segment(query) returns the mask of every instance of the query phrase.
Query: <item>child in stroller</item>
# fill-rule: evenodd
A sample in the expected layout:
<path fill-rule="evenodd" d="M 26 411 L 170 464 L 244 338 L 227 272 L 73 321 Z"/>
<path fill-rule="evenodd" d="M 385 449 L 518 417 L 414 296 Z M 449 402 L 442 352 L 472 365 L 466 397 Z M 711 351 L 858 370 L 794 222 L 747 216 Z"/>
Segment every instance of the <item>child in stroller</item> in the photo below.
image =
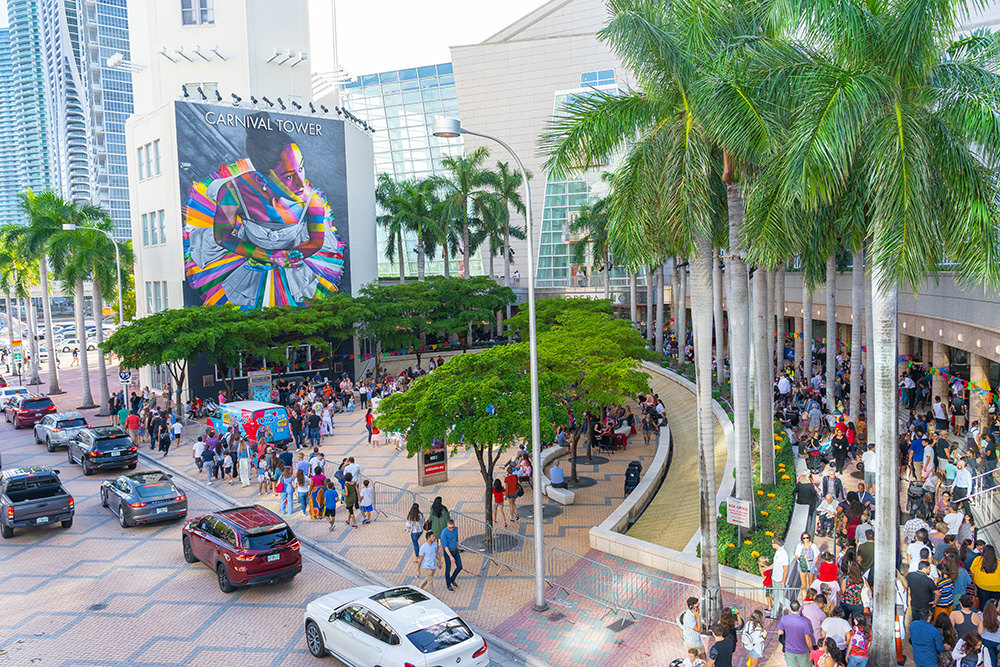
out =
<path fill-rule="evenodd" d="M 818 438 L 810 437 L 803 444 L 807 467 L 811 473 L 816 474 L 821 473 L 824 468 L 829 461 L 829 451 L 831 449 L 828 442 L 825 450 Z"/>

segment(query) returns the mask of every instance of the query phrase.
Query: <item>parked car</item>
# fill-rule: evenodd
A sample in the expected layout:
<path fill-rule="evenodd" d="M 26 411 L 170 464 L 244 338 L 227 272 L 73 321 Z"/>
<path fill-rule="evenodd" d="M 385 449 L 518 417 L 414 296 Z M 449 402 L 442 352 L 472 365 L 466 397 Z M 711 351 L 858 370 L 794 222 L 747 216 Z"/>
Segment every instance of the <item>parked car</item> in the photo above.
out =
<path fill-rule="evenodd" d="M 104 481 L 100 490 L 102 507 L 108 507 L 118 516 L 120 525 L 125 528 L 141 524 L 184 518 L 187 514 L 187 495 L 175 485 L 168 476 L 160 472 L 135 472 L 120 476 L 118 479 Z"/>
<path fill-rule="evenodd" d="M 68 462 L 73 463 L 80 462 L 84 475 L 92 475 L 95 469 L 102 469 L 128 467 L 130 469 L 136 469 L 138 461 L 138 448 L 122 428 L 114 426 L 84 427 L 67 445 Z"/>
<path fill-rule="evenodd" d="M 3 471 L 0 475 L 0 533 L 5 540 L 13 536 L 15 527 L 39 526 L 59 522 L 65 529 L 73 525 L 74 501 L 72 497 L 63 487 L 58 477 L 59 471 L 45 466 L 31 466 Z"/>
<path fill-rule="evenodd" d="M 15 429 L 33 425 L 39 422 L 45 415 L 58 412 L 55 406 L 50 398 L 42 394 L 32 393 L 19 393 L 13 397 L 4 409 L 5 419 L 13 424 Z"/>
<path fill-rule="evenodd" d="M 45 444 L 48 451 L 53 452 L 56 447 L 67 445 L 70 440 L 77 436 L 82 428 L 88 427 L 88 423 L 81 413 L 72 411 L 70 412 L 61 412 L 47 415 L 34 426 L 33 432 L 36 444 Z"/>
<path fill-rule="evenodd" d="M 305 615 L 305 633 L 307 645 L 313 657 L 323 657 L 328 653 L 349 665 L 409 665 L 416 667 L 460 664 L 464 667 L 483 667 L 489 663 L 487 642 L 445 604 L 427 592 L 408 586 L 385 589 L 374 585 L 336 591 L 307 604 Z"/>
<path fill-rule="evenodd" d="M 1 375 L 0 376 L 0 388 L 4 388 L 8 386 L 8 384 L 5 378 Z"/>
<path fill-rule="evenodd" d="M 22 394 L 29 393 L 28 388 L 22 386 L 14 385 L 0 388 L 0 409 L 4 412 L 6 418 L 6 409 L 11 400 L 18 394 Z M 7 419 L 8 423 L 11 420 Z"/>
<path fill-rule="evenodd" d="M 65 354 L 73 351 L 73 349 L 80 349 L 80 344 L 79 339 L 74 337 L 66 339 L 63 341 L 58 349 Z M 96 350 L 96 340 L 92 340 L 88 338 L 86 350 L 91 351 Z"/>
<path fill-rule="evenodd" d="M 190 563 L 201 561 L 215 571 L 220 589 L 228 594 L 238 587 L 273 583 L 296 576 L 302 569 L 300 543 L 291 528 L 278 515 L 259 505 L 217 511 L 188 521 L 182 531 L 182 547 L 185 560 Z"/>

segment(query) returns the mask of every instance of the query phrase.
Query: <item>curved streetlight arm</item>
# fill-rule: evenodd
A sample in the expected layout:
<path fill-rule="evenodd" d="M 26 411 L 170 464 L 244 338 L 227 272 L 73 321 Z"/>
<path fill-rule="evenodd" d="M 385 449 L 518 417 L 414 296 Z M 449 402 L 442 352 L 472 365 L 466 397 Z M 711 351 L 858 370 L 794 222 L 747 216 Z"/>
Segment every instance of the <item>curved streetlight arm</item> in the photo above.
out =
<path fill-rule="evenodd" d="M 119 326 L 124 325 L 123 310 L 123 297 L 121 275 L 121 266 L 119 246 L 118 243 L 110 232 L 96 227 L 85 227 L 89 229 L 103 233 L 112 243 L 115 249 L 116 257 L 116 265 L 117 269 L 116 273 L 118 293 Z M 66 231 L 73 231 L 79 228 L 78 224 L 64 223 L 61 228 Z M 95 327 L 99 321 L 95 312 Z"/>

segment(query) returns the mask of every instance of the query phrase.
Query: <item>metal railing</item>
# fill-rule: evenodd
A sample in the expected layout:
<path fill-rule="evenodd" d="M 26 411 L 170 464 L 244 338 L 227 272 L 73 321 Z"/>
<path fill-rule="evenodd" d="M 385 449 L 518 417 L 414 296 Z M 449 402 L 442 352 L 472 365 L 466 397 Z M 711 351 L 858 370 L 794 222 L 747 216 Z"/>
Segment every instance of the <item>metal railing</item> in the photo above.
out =
<path fill-rule="evenodd" d="M 782 607 L 786 610 L 789 602 L 798 598 L 801 589 L 797 587 L 770 588 L 760 587 L 722 586 L 706 590 L 706 596 L 717 594 L 723 606 L 738 610 L 745 620 L 753 610 L 773 608 L 775 614 L 779 613 L 775 606 Z M 776 598 L 784 598 L 782 601 Z"/>
<path fill-rule="evenodd" d="M 684 590 L 676 598 L 682 605 L 687 597 L 701 597 L 701 586 L 682 582 L 648 573 L 629 570 L 620 570 L 615 572 L 616 597 L 618 606 L 621 611 L 634 617 L 642 617 L 676 625 L 677 610 L 667 610 L 664 600 L 671 588 L 680 588 Z"/>
<path fill-rule="evenodd" d="M 591 601 L 611 613 L 617 613 L 621 607 L 617 598 L 616 572 L 607 565 L 556 547 L 548 547 L 546 563 L 546 581 L 554 591 L 554 601 L 558 603 L 562 594 L 567 599 L 577 597 Z"/>

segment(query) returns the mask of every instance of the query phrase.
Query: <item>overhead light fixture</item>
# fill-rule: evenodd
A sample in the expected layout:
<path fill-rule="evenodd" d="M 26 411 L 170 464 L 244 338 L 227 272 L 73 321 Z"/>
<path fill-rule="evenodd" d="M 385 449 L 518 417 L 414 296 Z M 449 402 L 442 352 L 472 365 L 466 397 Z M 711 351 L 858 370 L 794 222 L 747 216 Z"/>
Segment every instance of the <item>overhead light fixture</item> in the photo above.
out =
<path fill-rule="evenodd" d="M 289 67 L 293 67 L 304 61 L 308 59 L 308 52 L 300 52 L 298 56 L 294 61 L 289 63 Z"/>
<path fill-rule="evenodd" d="M 181 86 L 182 90 L 183 98 L 189 98 L 190 96 L 188 91 L 186 85 L 182 84 Z"/>
<path fill-rule="evenodd" d="M 316 110 L 313 103 L 309 101 L 308 105 L 311 112 L 311 113 L 315 114 L 316 112 Z"/>
<path fill-rule="evenodd" d="M 287 108 L 284 103 L 282 99 L 280 97 L 276 98 L 276 99 L 282 110 L 286 110 Z"/>
<path fill-rule="evenodd" d="M 278 47 L 274 47 L 273 53 L 270 57 L 266 59 L 265 63 L 270 63 L 282 55 L 281 51 Z"/>
<path fill-rule="evenodd" d="M 194 45 L 191 49 L 194 53 L 207 62 L 211 60 L 203 53 L 200 45 Z"/>
<path fill-rule="evenodd" d="M 261 100 L 270 106 L 268 107 L 273 107 L 274 103 L 269 100 L 266 96 L 262 96 Z"/>
<path fill-rule="evenodd" d="M 206 100 L 208 99 L 202 87 L 198 85 L 197 90 L 202 100 Z"/>
<path fill-rule="evenodd" d="M 295 56 L 295 51 L 291 49 L 286 50 L 282 59 L 276 62 L 276 64 L 281 65 L 291 59 Z"/>
<path fill-rule="evenodd" d="M 176 63 L 177 61 L 172 56 L 167 53 L 166 47 L 161 45 L 162 46 L 158 46 L 157 51 L 158 53 L 170 61 Z"/>
<path fill-rule="evenodd" d="M 179 55 L 185 59 L 189 62 L 193 62 L 193 60 L 185 54 L 184 49 L 182 45 L 174 45 L 174 52 Z"/>
<path fill-rule="evenodd" d="M 290 103 L 295 109 L 300 110 L 302 109 L 302 106 L 296 101 L 292 100 Z"/>
<path fill-rule="evenodd" d="M 212 46 L 209 50 L 216 55 L 219 59 L 223 61 L 228 61 L 219 51 L 219 47 L 217 44 Z"/>

